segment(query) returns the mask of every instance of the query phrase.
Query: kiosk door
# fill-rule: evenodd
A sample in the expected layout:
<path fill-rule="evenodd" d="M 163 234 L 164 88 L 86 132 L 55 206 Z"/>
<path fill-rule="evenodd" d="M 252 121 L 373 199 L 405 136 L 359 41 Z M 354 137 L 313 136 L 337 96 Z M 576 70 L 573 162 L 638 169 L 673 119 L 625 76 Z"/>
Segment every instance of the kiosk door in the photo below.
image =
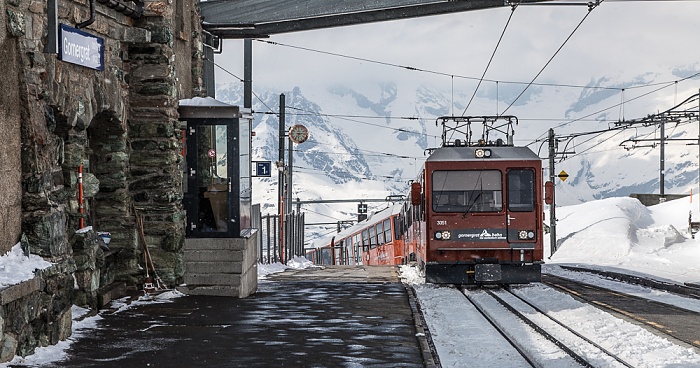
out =
<path fill-rule="evenodd" d="M 189 119 L 186 133 L 187 160 L 186 176 L 185 205 L 187 213 L 187 236 L 194 237 L 238 237 L 240 232 L 239 214 L 234 205 L 238 199 L 239 186 L 238 175 L 239 164 L 238 145 L 234 144 L 238 133 L 237 119 L 213 119 L 209 120 Z"/>

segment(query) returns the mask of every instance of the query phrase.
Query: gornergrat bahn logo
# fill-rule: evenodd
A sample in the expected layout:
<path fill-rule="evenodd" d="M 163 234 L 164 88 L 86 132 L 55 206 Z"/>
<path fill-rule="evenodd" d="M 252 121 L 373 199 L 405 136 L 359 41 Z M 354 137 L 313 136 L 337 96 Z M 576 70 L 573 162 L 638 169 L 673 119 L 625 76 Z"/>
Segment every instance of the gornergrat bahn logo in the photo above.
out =
<path fill-rule="evenodd" d="M 458 240 L 469 241 L 496 241 L 507 240 L 506 234 L 503 229 L 488 229 L 485 228 L 481 229 L 474 229 L 454 230 L 452 234 L 452 239 Z"/>

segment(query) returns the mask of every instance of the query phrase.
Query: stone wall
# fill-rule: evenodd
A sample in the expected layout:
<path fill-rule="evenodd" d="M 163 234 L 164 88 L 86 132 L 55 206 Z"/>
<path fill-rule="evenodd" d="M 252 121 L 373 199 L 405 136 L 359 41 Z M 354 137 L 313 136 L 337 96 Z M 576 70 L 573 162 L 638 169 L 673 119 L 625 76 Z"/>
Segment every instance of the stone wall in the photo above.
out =
<path fill-rule="evenodd" d="M 2 304 L 3 313 L 0 317 L 0 361 L 6 361 L 16 354 L 31 354 L 36 346 L 55 343 L 70 333 L 70 307 L 72 303 L 98 308 L 112 296 L 116 285 L 136 289 L 144 286 L 143 252 L 148 247 L 159 275 L 170 287 L 183 281 L 184 211 L 182 207 L 181 139 L 177 113 L 177 100 L 203 95 L 201 72 L 201 21 L 195 0 L 145 1 L 143 17 L 134 19 L 96 2 L 96 21 L 82 30 L 104 39 L 104 72 L 60 61 L 54 54 L 44 53 L 47 36 L 47 0 L 9 0 L 0 2 L 0 57 L 6 74 L 0 80 L 0 127 L 4 135 L 0 159 L 0 252 L 4 253 L 21 238 L 28 249 L 55 264 L 51 272 L 38 274 L 38 289 L 23 287 L 13 300 Z M 89 3 L 85 0 L 58 1 L 58 22 L 72 26 L 89 18 Z M 111 232 L 112 239 L 109 248 L 100 245 L 96 231 Z M 78 171 L 82 166 L 84 202 L 80 211 Z M 82 222 L 93 229 L 76 233 Z M 144 227 L 137 228 L 136 216 L 142 216 Z M 56 322 L 64 327 L 55 329 Z M 79 290 L 73 291 L 74 281 Z"/>
<path fill-rule="evenodd" d="M 72 325 L 71 304 L 71 297 L 73 289 L 73 280 L 70 274 L 74 269 L 70 263 L 66 265 L 55 265 L 43 270 L 34 278 L 0 290 L 0 362 L 7 362 L 17 355 L 25 356 L 33 353 L 37 346 L 46 346 L 55 344 L 71 335 Z"/>
<path fill-rule="evenodd" d="M 18 45 L 18 39 L 7 32 L 8 23 L 4 15 L 7 14 L 6 1 L 1 1 L 0 6 L 0 36 L 0 62 L 3 66 L 4 74 L 0 81 L 0 130 L 3 134 L 2 145 L 0 145 L 0 254 L 3 254 L 19 241 L 21 213 L 21 187 L 20 178 L 21 174 L 20 157 L 20 112 L 16 107 L 20 105 L 20 96 L 17 88 L 19 84 L 20 66 L 19 56 L 16 52 Z"/>

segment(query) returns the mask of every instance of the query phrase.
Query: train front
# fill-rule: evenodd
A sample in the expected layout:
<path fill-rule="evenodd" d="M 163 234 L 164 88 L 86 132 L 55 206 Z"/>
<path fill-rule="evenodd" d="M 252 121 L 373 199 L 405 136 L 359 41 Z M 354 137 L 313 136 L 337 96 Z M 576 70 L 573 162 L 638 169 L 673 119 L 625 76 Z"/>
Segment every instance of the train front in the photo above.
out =
<path fill-rule="evenodd" d="M 524 147 L 502 146 L 449 146 L 436 149 L 425 163 L 424 179 L 425 249 L 425 266 L 426 282 L 464 284 L 504 284 L 538 282 L 541 278 L 541 266 L 543 259 L 542 229 L 543 223 L 541 161 L 530 149 Z"/>

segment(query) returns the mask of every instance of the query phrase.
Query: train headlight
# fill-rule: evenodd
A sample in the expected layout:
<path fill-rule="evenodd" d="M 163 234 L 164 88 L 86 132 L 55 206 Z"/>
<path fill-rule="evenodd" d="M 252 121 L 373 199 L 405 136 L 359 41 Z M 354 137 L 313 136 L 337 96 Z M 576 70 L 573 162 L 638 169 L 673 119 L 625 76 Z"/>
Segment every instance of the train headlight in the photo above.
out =
<path fill-rule="evenodd" d="M 450 231 L 446 230 L 442 231 L 436 231 L 434 235 L 436 240 L 450 240 L 451 236 L 451 235 Z"/>
<path fill-rule="evenodd" d="M 491 150 L 489 149 L 484 149 L 480 148 L 475 150 L 475 156 L 478 158 L 487 158 L 491 157 Z"/>
<path fill-rule="evenodd" d="M 518 239 L 521 240 L 531 240 L 535 238 L 535 234 L 534 231 L 530 231 L 522 230 L 518 232 Z"/>

